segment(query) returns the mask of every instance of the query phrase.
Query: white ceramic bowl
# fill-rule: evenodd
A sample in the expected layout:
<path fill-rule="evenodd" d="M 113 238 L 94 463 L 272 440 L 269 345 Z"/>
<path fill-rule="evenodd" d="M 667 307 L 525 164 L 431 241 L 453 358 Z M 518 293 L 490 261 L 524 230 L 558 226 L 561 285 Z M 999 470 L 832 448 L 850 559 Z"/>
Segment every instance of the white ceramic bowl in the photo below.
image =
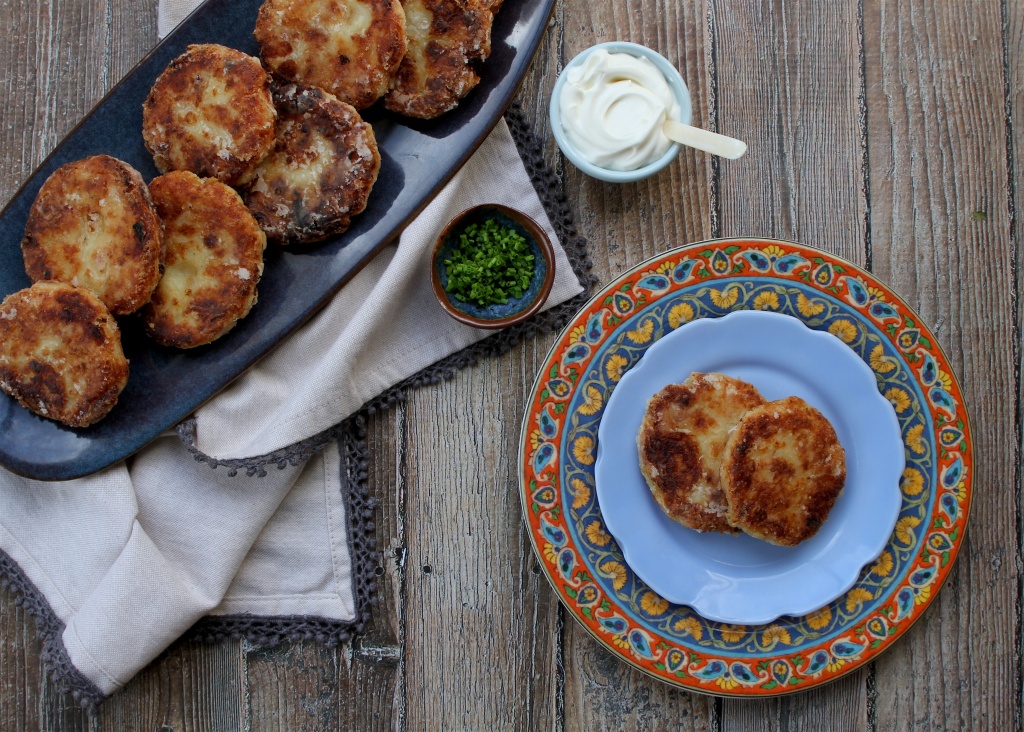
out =
<path fill-rule="evenodd" d="M 586 49 L 570 61 L 563 70 L 556 81 L 551 97 L 549 111 L 552 131 L 558 146 L 573 165 L 591 177 L 608 182 L 627 183 L 644 179 L 660 171 L 672 162 L 678 154 L 680 146 L 674 142 L 660 158 L 642 167 L 627 171 L 612 170 L 597 166 L 587 160 L 566 136 L 561 121 L 560 98 L 569 71 L 585 62 L 591 53 L 601 48 L 610 53 L 627 53 L 634 56 L 647 58 L 661 71 L 679 103 L 680 111 L 679 121 L 685 124 L 692 124 L 692 108 L 689 92 L 678 70 L 665 58 L 649 48 L 629 42 L 605 42 Z"/>

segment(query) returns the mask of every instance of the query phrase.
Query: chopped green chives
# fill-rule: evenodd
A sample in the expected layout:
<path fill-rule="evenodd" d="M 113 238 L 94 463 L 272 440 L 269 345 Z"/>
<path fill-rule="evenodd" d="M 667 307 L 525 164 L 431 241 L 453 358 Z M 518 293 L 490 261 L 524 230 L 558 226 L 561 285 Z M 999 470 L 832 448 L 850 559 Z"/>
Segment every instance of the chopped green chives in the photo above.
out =
<path fill-rule="evenodd" d="M 463 301 L 483 306 L 506 303 L 513 299 L 521 298 L 528 289 L 534 273 L 534 259 L 526 239 L 513 229 L 502 225 L 493 219 L 487 219 L 482 224 L 472 223 L 459 236 L 459 242 L 453 249 L 449 258 L 444 261 L 448 277 L 445 289 L 449 294 Z"/>

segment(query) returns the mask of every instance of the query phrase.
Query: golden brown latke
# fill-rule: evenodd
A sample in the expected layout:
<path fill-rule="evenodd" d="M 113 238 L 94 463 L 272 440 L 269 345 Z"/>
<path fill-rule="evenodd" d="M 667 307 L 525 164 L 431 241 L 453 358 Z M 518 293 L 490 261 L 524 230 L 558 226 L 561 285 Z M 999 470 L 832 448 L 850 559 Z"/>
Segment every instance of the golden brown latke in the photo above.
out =
<path fill-rule="evenodd" d="M 798 397 L 790 397 L 754 408 L 740 419 L 726 446 L 722 467 L 722 482 L 730 506 L 729 521 L 755 537 L 784 546 L 794 546 L 814 535 L 825 521 L 844 486 L 846 477 L 845 453 L 831 424 L 820 412 Z"/>
<path fill-rule="evenodd" d="M 405 13 L 399 0 L 265 0 L 259 11 L 255 32 L 261 56 L 269 69 L 282 80 L 323 88 L 358 109 L 367 108 L 385 94 L 406 51 Z"/>
<path fill-rule="evenodd" d="M 253 179 L 244 191 L 245 202 L 269 238 L 281 244 L 315 242 L 348 229 L 352 217 L 364 210 L 380 168 L 380 157 L 372 127 L 362 119 L 356 109 L 320 89 L 292 84 L 273 88 L 279 115 L 275 148 L 256 170 Z"/>
<path fill-rule="evenodd" d="M 55 280 L 90 288 L 113 314 L 122 315 L 136 311 L 148 300 L 159 279 L 162 248 L 162 228 L 145 183 L 139 173 L 126 163 L 104 154 L 64 164 L 46 179 L 30 209 L 21 246 L 27 272 L 32 281 Z"/>
<path fill-rule="evenodd" d="M 474 62 L 484 61 L 490 55 L 493 14 L 484 0 L 404 0 L 409 48 L 385 98 L 386 109 L 415 118 L 432 119 L 456 107 L 460 100 L 479 83 L 479 77 L 473 67 Z"/>
<path fill-rule="evenodd" d="M 754 386 L 719 373 L 694 373 L 682 385 L 670 384 L 650 398 L 637 439 L 641 470 L 656 500 L 669 517 L 684 525 L 699 531 L 738 532 L 727 520 L 728 506 L 720 481 L 721 460 L 729 432 L 746 412 L 765 401 Z"/>
<path fill-rule="evenodd" d="M 98 421 L 110 412 L 127 382 L 129 369 L 121 347 L 119 328 L 114 318 L 95 294 L 88 289 L 54 281 L 40 281 L 30 287 L 8 295 L 0 305 L 0 388 L 32 412 L 74 427 L 85 427 Z"/>
<path fill-rule="evenodd" d="M 267 239 L 235 190 L 212 178 L 202 179 L 190 172 L 175 171 L 154 179 L 149 186 L 165 229 L 165 271 L 150 302 L 141 312 L 146 332 L 161 344 L 181 348 L 190 348 L 209 343 L 223 335 L 248 313 L 256 300 L 256 288 L 263 271 L 263 253 Z"/>
<path fill-rule="evenodd" d="M 233 185 L 242 181 L 269 151 L 273 143 L 276 115 L 269 88 L 270 78 L 258 60 L 239 51 L 215 44 L 190 45 L 185 53 L 175 59 L 157 79 L 143 107 L 143 137 L 159 171 L 186 170 Z"/>

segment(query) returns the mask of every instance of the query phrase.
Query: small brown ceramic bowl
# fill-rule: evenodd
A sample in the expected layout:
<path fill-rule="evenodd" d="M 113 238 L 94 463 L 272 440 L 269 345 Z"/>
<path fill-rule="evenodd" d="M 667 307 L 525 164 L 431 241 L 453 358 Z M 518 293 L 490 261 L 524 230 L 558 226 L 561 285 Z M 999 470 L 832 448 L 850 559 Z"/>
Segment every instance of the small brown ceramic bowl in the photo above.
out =
<path fill-rule="evenodd" d="M 434 292 L 441 305 L 451 317 L 470 326 L 486 329 L 501 329 L 520 323 L 537 313 L 542 307 L 550 292 L 554 278 L 554 254 L 551 242 L 542 228 L 529 217 L 511 208 L 498 204 L 486 204 L 471 208 L 458 215 L 445 227 L 435 243 L 432 258 L 431 279 Z M 445 262 L 459 243 L 459 237 L 467 227 L 474 223 L 479 224 L 493 218 L 499 225 L 512 229 L 525 238 L 534 257 L 534 272 L 529 286 L 522 297 L 503 303 L 483 306 L 463 301 L 446 292 L 448 277 Z"/>

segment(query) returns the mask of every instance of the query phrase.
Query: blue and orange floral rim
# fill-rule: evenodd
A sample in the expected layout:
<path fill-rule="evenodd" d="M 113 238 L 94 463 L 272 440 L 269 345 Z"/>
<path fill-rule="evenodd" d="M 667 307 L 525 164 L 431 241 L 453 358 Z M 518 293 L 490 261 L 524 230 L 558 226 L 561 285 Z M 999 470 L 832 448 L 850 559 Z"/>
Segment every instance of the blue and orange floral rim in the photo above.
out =
<path fill-rule="evenodd" d="M 963 394 L 934 336 L 907 304 L 871 275 L 849 262 L 810 247 L 780 240 L 740 239 L 703 242 L 668 251 L 622 274 L 598 293 L 566 327 L 545 359 L 530 396 L 520 444 L 520 489 L 527 529 L 548 579 L 568 611 L 610 652 L 644 672 L 688 690 L 727 696 L 772 696 L 816 687 L 855 670 L 891 646 L 922 614 L 941 587 L 962 544 L 971 502 L 972 440 Z M 784 617 L 765 625 L 731 625 L 706 620 L 691 609 L 662 599 L 631 572 L 600 514 L 594 480 L 598 427 L 605 403 L 622 375 L 662 336 L 698 318 L 718 317 L 742 308 L 783 312 L 841 339 L 872 367 L 880 392 L 894 405 L 905 447 L 906 467 L 901 480 L 902 508 L 888 545 L 849 591 L 828 605 L 804 617 Z"/>

